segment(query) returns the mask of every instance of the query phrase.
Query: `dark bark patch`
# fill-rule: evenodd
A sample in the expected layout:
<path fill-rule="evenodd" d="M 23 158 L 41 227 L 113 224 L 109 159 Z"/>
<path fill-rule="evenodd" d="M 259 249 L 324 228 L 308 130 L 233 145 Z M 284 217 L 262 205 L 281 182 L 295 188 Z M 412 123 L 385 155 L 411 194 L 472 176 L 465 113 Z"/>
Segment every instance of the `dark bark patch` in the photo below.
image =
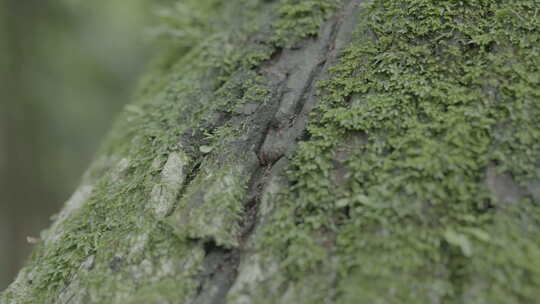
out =
<path fill-rule="evenodd" d="M 109 267 L 112 272 L 118 272 L 122 267 L 124 263 L 124 258 L 119 256 L 116 256 L 112 258 L 112 259 L 109 263 Z"/>

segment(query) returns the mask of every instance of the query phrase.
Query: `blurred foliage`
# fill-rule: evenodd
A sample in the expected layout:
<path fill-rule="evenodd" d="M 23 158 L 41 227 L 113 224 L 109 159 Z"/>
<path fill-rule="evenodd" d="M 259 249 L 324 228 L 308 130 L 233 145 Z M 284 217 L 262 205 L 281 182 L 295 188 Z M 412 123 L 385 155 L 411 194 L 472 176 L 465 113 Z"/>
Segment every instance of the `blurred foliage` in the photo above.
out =
<path fill-rule="evenodd" d="M 145 65 L 149 52 L 148 28 L 156 9 L 156 0 L 116 0 L 90 1 L 68 0 L 59 1 L 41 0 L 0 0 L 0 88 L 2 93 L 0 101 L 0 290 L 5 288 L 24 261 L 31 246 L 26 241 L 27 236 L 39 237 L 39 232 L 50 224 L 50 215 L 55 213 L 77 185 L 78 179 L 90 161 L 101 139 L 122 105 L 129 100 L 138 76 Z"/>

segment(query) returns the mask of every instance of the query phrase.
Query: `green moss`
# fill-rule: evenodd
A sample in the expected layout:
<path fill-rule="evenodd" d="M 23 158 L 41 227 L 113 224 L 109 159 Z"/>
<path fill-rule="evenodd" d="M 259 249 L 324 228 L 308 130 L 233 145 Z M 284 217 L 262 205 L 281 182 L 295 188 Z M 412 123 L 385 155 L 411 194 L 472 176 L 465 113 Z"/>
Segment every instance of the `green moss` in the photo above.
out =
<path fill-rule="evenodd" d="M 280 3 L 278 11 L 280 17 L 273 25 L 274 31 L 273 42 L 280 47 L 291 47 L 303 38 L 316 36 L 319 32 L 320 27 L 322 23 L 334 14 L 337 8 L 341 6 L 342 0 L 309 0 L 305 1 L 295 0 L 285 0 Z"/>
<path fill-rule="evenodd" d="M 210 240 L 221 246 L 236 247 L 238 242 L 239 221 L 243 215 L 243 201 L 249 176 L 257 158 L 234 144 L 240 140 L 250 145 L 248 119 L 256 107 L 270 101 L 270 81 L 259 75 L 256 68 L 276 51 L 276 45 L 314 35 L 320 24 L 330 13 L 330 1 L 319 1 L 306 5 L 284 0 L 278 13 L 272 13 L 276 5 L 261 0 L 213 1 L 178 1 L 158 11 L 163 23 L 152 30 L 161 39 L 156 44 L 164 50 L 151 67 L 147 77 L 142 80 L 135 102 L 127 106 L 100 151 L 98 158 L 86 175 L 81 192 L 57 218 L 57 223 L 43 235 L 45 241 L 35 249 L 31 259 L 16 281 L 2 296 L 2 301 L 21 303 L 46 303 L 58 300 L 95 303 L 135 303 L 151 301 L 182 302 L 191 300 L 197 288 L 196 274 L 200 271 L 204 257 L 204 242 Z M 189 221 L 181 222 L 163 218 L 173 212 L 174 219 L 179 214 L 188 215 Z M 277 25 L 268 33 L 268 25 L 273 22 Z M 276 42 L 264 41 L 276 36 Z"/>
<path fill-rule="evenodd" d="M 228 81 L 216 92 L 220 99 L 225 104 L 221 105 L 230 113 L 243 114 L 253 114 L 250 110 L 255 108 L 260 105 L 268 102 L 271 95 L 269 85 L 265 83 L 266 79 L 253 70 L 247 69 L 242 69 L 237 71 L 229 77 Z"/>
<path fill-rule="evenodd" d="M 283 302 L 306 303 L 334 302 L 345 303 L 533 303 L 540 289 L 540 217 L 536 187 L 539 178 L 540 134 L 538 25 L 534 1 L 470 1 L 385 0 L 366 2 L 357 35 L 327 79 L 321 83 L 320 102 L 309 125 L 309 139 L 300 145 L 290 170 L 289 190 L 264 202 L 266 210 L 278 206 L 272 220 L 264 219 L 265 238 L 258 243 L 259 260 L 270 264 L 258 287 L 245 292 L 261 303 L 281 294 Z M 192 25 L 168 25 L 171 32 L 195 25 L 187 45 L 168 34 L 173 45 L 156 66 L 142 85 L 137 102 L 127 107 L 101 151 L 100 159 L 89 172 L 90 195 L 52 227 L 15 284 L 2 297 L 3 301 L 23 303 L 45 303 L 72 296 L 79 302 L 116 303 L 151 301 L 189 302 L 194 296 L 205 254 L 203 243 L 209 240 L 227 248 L 236 247 L 249 169 L 258 160 L 234 143 L 249 143 L 248 115 L 255 105 L 270 101 L 269 80 L 260 76 L 256 68 L 276 51 L 276 47 L 291 47 L 301 39 L 315 35 L 324 19 L 333 12 L 339 1 L 280 1 L 270 43 L 258 41 L 251 35 L 260 30 L 272 5 L 261 0 L 215 1 L 183 1 L 206 12 L 194 12 Z M 172 219 L 162 220 L 170 209 L 156 215 L 153 197 L 156 187 L 166 185 L 168 199 L 176 195 Z M 181 161 L 182 180 L 167 180 L 167 160 L 176 154 Z M 513 190 L 510 198 L 501 196 L 494 185 Z M 237 13 L 247 6 L 243 19 Z"/>
<path fill-rule="evenodd" d="M 193 296 L 197 285 L 194 275 L 199 272 L 204 255 L 203 244 L 192 238 L 210 238 L 220 245 L 235 246 L 238 221 L 242 213 L 242 200 L 246 182 L 236 167 L 218 174 L 214 170 L 217 163 L 209 160 L 220 155 L 201 151 L 200 146 L 217 146 L 244 134 L 237 128 L 218 127 L 223 113 L 231 113 L 244 104 L 263 103 L 267 100 L 268 89 L 262 86 L 263 80 L 258 76 L 251 77 L 253 67 L 269 57 L 274 48 L 250 42 L 249 36 L 265 18 L 254 18 L 268 11 L 270 6 L 262 1 L 245 0 L 228 3 L 209 1 L 184 1 L 173 9 L 168 9 L 168 32 L 182 30 L 190 32 L 193 37 L 178 37 L 169 33 L 162 59 L 157 61 L 151 69 L 150 76 L 143 81 L 135 103 L 127 106 L 101 150 L 99 157 L 85 179 L 91 189 L 89 197 L 81 198 L 71 213 L 61 214 L 58 218 L 63 220 L 44 234 L 45 242 L 35 249 L 32 257 L 17 281 L 2 296 L 7 302 L 28 303 L 46 303 L 73 296 L 78 301 L 101 303 L 121 303 L 160 299 L 175 302 L 183 302 Z M 171 225 L 160 220 L 179 204 L 176 198 L 192 192 L 201 183 L 214 191 L 203 196 L 207 204 L 191 215 L 192 224 L 185 234 L 178 234 Z M 228 215 L 221 225 L 213 222 L 217 218 L 209 218 L 207 211 Z M 217 197 L 225 192 L 229 194 L 227 204 L 217 204 Z M 191 13 L 189 20 L 179 20 L 177 14 Z M 146 286 L 135 295 L 131 294 L 140 286 Z M 185 189 L 185 185 L 193 181 L 194 185 Z M 245 77 L 230 76 L 246 73 Z M 171 288 L 171 282 L 176 282 L 175 288 Z"/>
<path fill-rule="evenodd" d="M 292 288 L 300 293 L 312 273 L 338 273 L 336 301 L 342 303 L 532 303 L 539 295 L 540 233 L 538 199 L 530 185 L 539 179 L 540 139 L 539 39 L 540 22 L 535 17 L 536 1 L 428 1 L 422 0 L 390 1 L 371 1 L 365 5 L 355 41 L 343 53 L 339 64 L 333 68 L 331 78 L 321 83 L 320 103 L 309 126 L 310 139 L 300 145 L 291 174 L 291 190 L 280 204 L 275 221 L 267 226 L 268 236 L 261 248 L 275 248 L 271 255 L 280 257 L 283 269 L 288 275 Z M 495 195 L 489 184 L 487 171 L 489 166 L 496 166 L 499 176 L 516 194 L 509 207 L 507 199 Z M 328 294 L 320 292 L 321 300 Z M 326 263 L 337 258 L 337 263 Z"/>

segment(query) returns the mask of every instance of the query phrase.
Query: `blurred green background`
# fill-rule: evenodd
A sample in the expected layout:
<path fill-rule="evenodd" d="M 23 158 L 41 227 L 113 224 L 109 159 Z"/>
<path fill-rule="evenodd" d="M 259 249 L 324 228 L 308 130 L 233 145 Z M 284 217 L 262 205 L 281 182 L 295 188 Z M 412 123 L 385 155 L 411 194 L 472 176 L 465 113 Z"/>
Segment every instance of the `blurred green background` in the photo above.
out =
<path fill-rule="evenodd" d="M 0 0 L 0 237 L 0 292 L 10 283 L 25 260 L 32 246 L 26 241 L 26 236 L 39 237 L 40 231 L 50 226 L 50 216 L 57 212 L 73 191 L 117 113 L 130 97 L 149 56 L 151 40 L 145 33 L 152 21 L 156 3 L 151 0 L 109 0 L 93 1 L 71 0 Z"/>

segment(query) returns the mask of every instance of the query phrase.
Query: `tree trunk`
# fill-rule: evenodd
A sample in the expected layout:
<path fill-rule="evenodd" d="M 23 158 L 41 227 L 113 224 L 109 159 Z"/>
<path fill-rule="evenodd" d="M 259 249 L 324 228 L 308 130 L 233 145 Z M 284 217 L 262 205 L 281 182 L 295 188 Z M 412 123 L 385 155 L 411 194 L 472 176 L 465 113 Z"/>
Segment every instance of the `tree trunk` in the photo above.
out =
<path fill-rule="evenodd" d="M 533 303 L 540 295 L 540 29 L 538 1 L 467 1 L 257 0 L 187 0 L 166 11 L 160 33 L 169 37 L 163 51 L 144 80 L 135 102 L 127 106 L 82 183 L 38 244 L 30 261 L 1 298 L 3 303 Z"/>

